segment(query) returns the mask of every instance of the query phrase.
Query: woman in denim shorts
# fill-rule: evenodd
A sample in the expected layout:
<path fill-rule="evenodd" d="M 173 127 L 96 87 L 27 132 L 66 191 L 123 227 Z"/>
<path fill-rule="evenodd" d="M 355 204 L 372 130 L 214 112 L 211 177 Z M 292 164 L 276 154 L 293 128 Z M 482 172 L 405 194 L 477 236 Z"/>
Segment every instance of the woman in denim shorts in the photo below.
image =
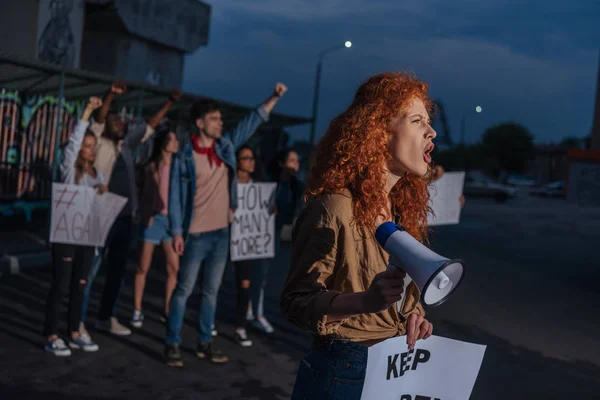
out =
<path fill-rule="evenodd" d="M 151 265 L 155 247 L 161 244 L 165 257 L 167 274 L 163 320 L 166 320 L 171 295 L 175 287 L 179 262 L 178 255 L 173 251 L 168 214 L 168 199 L 171 159 L 179 148 L 179 142 L 174 132 L 167 127 L 159 127 L 155 136 L 153 150 L 149 161 L 138 172 L 137 183 L 140 202 L 140 261 L 135 275 L 134 292 L 134 313 L 130 322 L 133 327 L 142 328 L 144 317 L 142 310 L 142 301 L 147 275 Z"/>

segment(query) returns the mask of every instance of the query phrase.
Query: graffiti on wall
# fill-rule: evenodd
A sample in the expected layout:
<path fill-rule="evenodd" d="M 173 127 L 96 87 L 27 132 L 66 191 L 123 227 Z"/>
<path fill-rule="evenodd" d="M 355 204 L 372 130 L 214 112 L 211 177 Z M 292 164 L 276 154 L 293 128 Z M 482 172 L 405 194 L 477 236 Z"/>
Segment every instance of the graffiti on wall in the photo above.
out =
<path fill-rule="evenodd" d="M 37 50 L 37 57 L 42 61 L 48 62 L 65 67 L 75 68 L 79 66 L 79 56 L 82 38 L 84 13 L 83 8 L 84 5 L 82 1 L 69 0 L 40 0 L 39 4 L 38 25 Z"/>
<path fill-rule="evenodd" d="M 84 102 L 66 101 L 61 106 L 57 97 L 47 96 L 34 96 L 23 98 L 18 93 L 2 90 L 0 98 L 0 200 L 28 198 L 40 199 L 49 197 L 52 179 L 52 167 L 58 155 L 60 158 L 60 148 L 67 140 L 76 120 L 80 116 L 84 106 Z"/>

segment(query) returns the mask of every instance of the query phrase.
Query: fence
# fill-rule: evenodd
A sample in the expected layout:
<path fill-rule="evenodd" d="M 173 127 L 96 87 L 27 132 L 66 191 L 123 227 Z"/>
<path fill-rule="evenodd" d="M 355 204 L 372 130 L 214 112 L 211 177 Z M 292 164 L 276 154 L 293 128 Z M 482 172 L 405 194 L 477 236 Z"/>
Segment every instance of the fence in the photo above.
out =
<path fill-rule="evenodd" d="M 63 101 L 61 105 L 56 97 L 48 96 L 31 96 L 23 97 L 19 93 L 2 90 L 0 98 L 0 201 L 12 201 L 20 199 L 37 200 L 49 198 L 52 178 L 52 167 L 60 154 L 60 145 L 67 140 L 75 122 L 82 110 L 83 102 Z"/>

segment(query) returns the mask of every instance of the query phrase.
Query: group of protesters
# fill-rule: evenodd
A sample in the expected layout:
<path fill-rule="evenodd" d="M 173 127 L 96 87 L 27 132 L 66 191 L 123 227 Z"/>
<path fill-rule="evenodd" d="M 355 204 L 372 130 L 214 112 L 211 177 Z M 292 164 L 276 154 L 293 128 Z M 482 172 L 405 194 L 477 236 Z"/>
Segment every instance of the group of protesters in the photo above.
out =
<path fill-rule="evenodd" d="M 261 124 L 269 119 L 269 115 L 288 87 L 278 82 L 269 97 L 228 132 L 223 133 L 223 120 L 218 103 L 210 100 L 199 101 L 191 105 L 189 141 L 181 146 L 173 126 L 165 116 L 182 95 L 175 89 L 159 110 L 147 120 L 124 122 L 118 114 L 110 112 L 113 99 L 128 90 L 123 83 L 114 82 L 103 99 L 91 97 L 70 136 L 60 161 L 60 182 L 95 188 L 100 195 L 107 191 L 126 198 L 127 202 L 111 227 L 103 247 L 53 243 L 53 279 L 46 306 L 44 333 L 47 339 L 45 350 L 58 356 L 70 356 L 72 348 L 92 352 L 100 349 L 86 328 L 89 299 L 93 283 L 104 262 L 106 275 L 94 328 L 120 337 L 132 334 L 132 329 L 144 329 L 143 293 L 156 246 L 162 247 L 166 266 L 165 296 L 163 321 L 166 326 L 164 357 L 169 366 L 179 367 L 183 365 L 180 347 L 182 340 L 181 333 L 187 301 L 200 279 L 201 304 L 199 318 L 197 357 L 224 364 L 229 358 L 213 346 L 213 337 L 219 335 L 214 323 L 218 293 L 229 257 L 230 225 L 237 207 L 237 186 L 261 179 L 255 175 L 255 152 L 246 143 Z M 253 345 L 245 328 L 248 323 L 266 334 L 274 331 L 264 314 L 264 289 L 272 258 L 234 262 L 238 290 L 235 338 L 238 344 L 245 347 Z M 269 175 L 262 178 L 278 184 L 269 210 L 275 217 L 275 238 L 276 254 L 283 226 L 291 224 L 302 206 L 303 185 L 296 176 L 299 169 L 299 155 L 291 148 L 281 150 L 270 164 Z M 130 322 L 122 323 L 116 317 L 116 305 L 126 276 L 129 250 L 135 237 L 134 229 L 139 230 L 139 258 L 133 281 L 133 310 Z M 134 153 L 137 147 L 152 138 L 151 156 L 143 163 L 136 163 Z M 67 330 L 64 336 L 59 332 L 61 305 L 66 292 L 69 299 Z"/>

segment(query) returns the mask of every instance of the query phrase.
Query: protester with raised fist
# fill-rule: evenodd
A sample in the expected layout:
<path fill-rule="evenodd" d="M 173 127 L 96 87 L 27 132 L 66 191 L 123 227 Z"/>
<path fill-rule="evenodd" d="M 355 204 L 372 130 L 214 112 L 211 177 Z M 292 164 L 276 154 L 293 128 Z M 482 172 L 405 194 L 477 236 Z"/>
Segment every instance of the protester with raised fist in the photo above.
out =
<path fill-rule="evenodd" d="M 432 103 L 427 94 L 427 85 L 407 74 L 383 73 L 372 77 L 360 86 L 351 105 L 333 120 L 318 146 L 314 165 L 310 173 L 305 192 L 307 202 L 294 227 L 290 269 L 281 297 L 282 314 L 313 335 L 313 349 L 300 364 L 292 399 L 360 398 L 367 364 L 368 347 L 392 337 L 406 335 L 409 348 L 414 348 L 417 339 L 427 339 L 432 333 L 432 325 L 424 317 L 424 310 L 419 301 L 419 289 L 411 282 L 403 294 L 405 272 L 398 270 L 386 271 L 389 257 L 374 237 L 377 225 L 390 220 L 400 224 L 418 241 L 427 242 L 427 223 L 432 143 L 436 133 L 431 126 L 430 113 Z"/>
<path fill-rule="evenodd" d="M 96 135 L 98 143 L 94 165 L 98 170 L 103 172 L 106 177 L 109 191 L 129 199 L 109 231 L 104 247 L 108 252 L 106 277 L 95 327 L 99 330 L 122 336 L 131 334 L 131 330 L 120 323 L 115 316 L 115 308 L 125 275 L 127 259 L 131 245 L 133 225 L 138 209 L 135 181 L 135 163 L 133 152 L 139 145 L 150 138 L 158 124 L 181 95 L 181 90 L 175 89 L 159 110 L 147 121 L 136 121 L 125 124 L 116 113 L 108 113 L 114 97 L 123 94 L 127 87 L 121 82 L 114 82 L 105 96 L 95 122 L 91 124 L 90 129 Z M 85 320 L 92 285 L 102 263 L 104 249 L 99 249 L 92 265 L 84 295 L 81 321 Z M 90 337 L 83 322 L 79 332 Z"/>
<path fill-rule="evenodd" d="M 228 257 L 230 209 L 237 209 L 236 152 L 268 117 L 273 108 L 288 89 L 285 85 L 278 83 L 267 100 L 247 116 L 231 131 L 223 133 L 223 122 L 219 105 L 212 101 L 201 101 L 193 104 L 190 111 L 191 121 L 195 128 L 190 141 L 173 159 L 172 163 L 169 200 L 169 213 L 172 231 L 174 235 L 173 244 L 177 254 L 182 255 L 177 284 L 172 296 L 169 313 L 165 353 L 166 363 L 171 366 L 183 366 L 180 345 L 182 340 L 180 334 L 182 328 L 187 300 L 193 290 L 202 267 L 202 300 L 199 318 L 199 334 L 196 354 L 198 358 L 207 359 L 214 363 L 223 363 L 228 361 L 227 357 L 212 345 L 213 330 L 218 292 Z M 230 172 L 234 179 L 229 179 Z"/>
<path fill-rule="evenodd" d="M 87 278 L 94 254 L 94 246 L 54 243 L 52 249 L 53 277 L 51 287 L 46 305 L 44 333 L 48 339 L 45 350 L 59 356 L 71 356 L 71 349 L 82 349 L 87 352 L 97 351 L 98 347 L 90 338 L 80 334 L 79 330 L 83 293 Z M 102 101 L 96 97 L 91 97 L 80 119 L 76 124 L 63 153 L 63 157 L 60 167 L 60 182 L 67 184 L 96 188 L 99 193 L 104 193 L 106 189 L 104 174 L 94 166 L 95 150 L 97 140 L 93 132 L 88 131 L 89 119 L 93 111 L 102 105 Z M 66 343 L 59 335 L 59 323 L 64 292 L 68 292 L 69 302 Z"/>

